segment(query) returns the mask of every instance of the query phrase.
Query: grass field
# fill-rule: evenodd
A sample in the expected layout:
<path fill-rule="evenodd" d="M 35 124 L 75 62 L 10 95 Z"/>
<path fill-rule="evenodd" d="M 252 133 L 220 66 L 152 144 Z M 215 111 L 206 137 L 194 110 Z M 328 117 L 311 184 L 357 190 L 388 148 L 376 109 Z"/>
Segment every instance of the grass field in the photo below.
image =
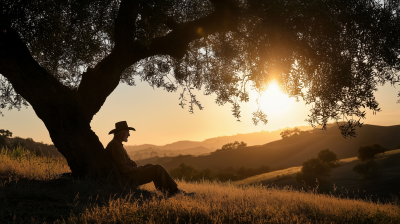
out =
<path fill-rule="evenodd" d="M 239 186 L 230 182 L 213 182 L 203 181 L 196 183 L 189 183 L 178 181 L 179 187 L 187 192 L 196 192 L 195 196 L 190 197 L 182 195 L 167 197 L 154 190 L 153 184 L 144 185 L 137 189 L 122 189 L 106 183 L 94 180 L 83 180 L 57 179 L 55 174 L 69 171 L 64 161 L 31 156 L 19 157 L 3 151 L 0 155 L 0 171 L 2 178 L 0 185 L 0 223 L 400 223 L 400 208 L 397 201 L 385 204 L 359 200 L 337 198 L 329 195 L 321 195 L 312 191 L 304 192 L 286 188 L 281 189 L 258 186 Z"/>

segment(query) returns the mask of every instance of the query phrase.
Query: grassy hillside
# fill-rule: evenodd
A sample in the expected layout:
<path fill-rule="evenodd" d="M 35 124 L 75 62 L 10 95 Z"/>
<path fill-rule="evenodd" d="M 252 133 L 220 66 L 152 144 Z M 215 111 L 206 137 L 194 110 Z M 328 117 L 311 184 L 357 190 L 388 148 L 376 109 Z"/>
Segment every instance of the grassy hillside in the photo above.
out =
<path fill-rule="evenodd" d="M 386 127 L 371 125 L 365 125 L 361 128 L 357 129 L 357 137 L 352 139 L 344 139 L 335 125 L 330 125 L 327 131 L 313 131 L 301 135 L 275 141 L 262 145 L 217 152 L 207 156 L 187 157 L 177 158 L 161 164 L 169 170 L 176 167 L 182 163 L 188 164 L 193 166 L 197 169 L 211 168 L 218 169 L 229 167 L 258 167 L 262 165 L 267 165 L 281 168 L 299 166 L 307 159 L 316 156 L 319 151 L 328 148 L 332 151 L 337 154 L 339 159 L 353 157 L 357 155 L 357 151 L 360 146 L 370 145 L 375 143 L 380 144 L 386 148 L 393 149 L 400 144 L 399 134 L 400 132 L 400 125 Z"/>
<path fill-rule="evenodd" d="M 375 198 L 389 198 L 395 195 L 400 196 L 400 149 L 396 150 L 389 151 L 384 154 L 379 154 L 376 160 L 381 167 L 382 175 L 376 179 L 364 180 L 360 180 L 360 175 L 354 172 L 352 169 L 359 161 L 356 157 L 342 159 L 340 163 L 340 167 L 333 169 L 331 175 L 328 179 L 330 181 L 333 191 L 333 184 L 336 189 L 349 192 L 351 195 L 361 197 L 372 196 Z M 303 186 L 295 181 L 294 174 L 300 171 L 301 166 L 286 169 L 250 177 L 240 181 L 234 182 L 238 185 L 245 185 L 274 184 L 278 186 L 289 186 L 301 188 Z"/>
<path fill-rule="evenodd" d="M 42 142 L 36 142 L 31 138 L 25 138 L 15 137 L 13 138 L 6 138 L 6 141 L 9 142 L 9 145 L 13 145 L 13 143 L 17 142 L 21 142 L 24 144 L 25 148 L 27 148 L 31 150 L 39 150 L 46 156 L 58 157 L 62 157 L 63 158 L 62 154 L 58 151 L 54 145 L 50 144 L 46 144 Z"/>
<path fill-rule="evenodd" d="M 311 192 L 298 191 L 290 188 L 281 189 L 258 186 L 239 187 L 230 182 L 209 182 L 189 183 L 178 181 L 179 188 L 189 192 L 194 192 L 197 194 L 191 197 L 182 195 L 167 197 L 154 190 L 154 184 L 143 185 L 138 190 L 127 186 L 123 188 L 108 183 L 89 179 L 81 180 L 74 180 L 67 178 L 57 178 L 57 175 L 46 175 L 66 172 L 68 168 L 62 159 L 54 159 L 47 162 L 44 157 L 38 157 L 28 154 L 20 156 L 3 151 L 0 154 L 0 223 L 153 223 L 305 223 L 400 223 L 400 211 L 399 202 L 395 200 L 385 204 L 368 201 L 334 197 L 330 195 L 322 195 Z"/>

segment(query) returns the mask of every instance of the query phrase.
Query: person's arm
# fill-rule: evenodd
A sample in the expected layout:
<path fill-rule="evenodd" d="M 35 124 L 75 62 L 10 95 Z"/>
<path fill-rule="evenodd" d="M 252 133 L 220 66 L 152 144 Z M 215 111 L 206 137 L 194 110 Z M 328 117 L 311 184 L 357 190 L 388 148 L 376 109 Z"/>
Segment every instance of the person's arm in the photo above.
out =
<path fill-rule="evenodd" d="M 129 158 L 128 164 L 132 166 L 133 167 L 138 167 L 138 164 L 134 161 Z"/>
<path fill-rule="evenodd" d="M 138 168 L 130 166 L 125 156 L 119 148 L 118 150 L 118 145 L 112 144 L 114 145 L 109 145 L 107 146 L 107 150 L 109 153 L 117 168 L 122 174 L 126 174 L 132 172 L 134 172 L 138 170 Z"/>

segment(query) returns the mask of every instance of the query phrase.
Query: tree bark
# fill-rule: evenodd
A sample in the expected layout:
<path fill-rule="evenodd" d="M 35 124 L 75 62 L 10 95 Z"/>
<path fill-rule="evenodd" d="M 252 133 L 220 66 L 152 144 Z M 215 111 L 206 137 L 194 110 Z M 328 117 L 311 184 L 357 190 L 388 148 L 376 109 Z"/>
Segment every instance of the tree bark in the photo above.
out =
<path fill-rule="evenodd" d="M 66 159 L 74 176 L 81 177 L 88 174 L 94 174 L 100 176 L 108 175 L 112 172 L 113 166 L 113 162 L 106 154 L 103 146 L 96 135 L 91 129 L 90 124 L 90 120 L 87 119 L 83 104 L 78 92 L 67 88 L 60 83 L 50 74 L 39 65 L 32 57 L 28 49 L 19 37 L 15 30 L 8 27 L 1 27 L 0 40 L 0 73 L 4 76 L 12 83 L 15 90 L 17 92 L 29 102 L 37 115 L 44 123 L 54 144 L 60 152 Z"/>

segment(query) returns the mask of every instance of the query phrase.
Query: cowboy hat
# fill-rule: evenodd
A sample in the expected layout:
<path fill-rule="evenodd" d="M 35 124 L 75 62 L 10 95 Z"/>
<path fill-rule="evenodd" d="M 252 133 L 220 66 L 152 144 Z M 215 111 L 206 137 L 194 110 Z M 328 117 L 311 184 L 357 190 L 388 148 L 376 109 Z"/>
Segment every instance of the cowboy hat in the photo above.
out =
<path fill-rule="evenodd" d="M 108 133 L 110 134 L 118 132 L 122 130 L 130 130 L 137 131 L 134 128 L 130 127 L 129 128 L 126 121 L 121 121 L 116 123 L 115 124 L 115 129 L 112 130 Z"/>

